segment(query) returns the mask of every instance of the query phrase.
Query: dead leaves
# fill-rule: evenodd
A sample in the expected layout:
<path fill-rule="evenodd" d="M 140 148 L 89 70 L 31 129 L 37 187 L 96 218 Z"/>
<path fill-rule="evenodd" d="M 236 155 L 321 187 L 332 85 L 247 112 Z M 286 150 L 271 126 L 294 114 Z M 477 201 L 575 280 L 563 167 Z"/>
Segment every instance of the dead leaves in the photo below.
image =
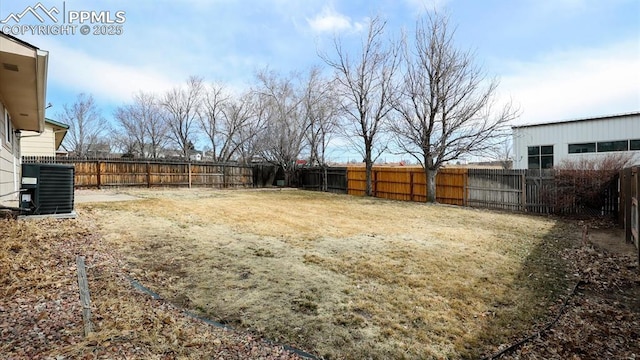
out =
<path fill-rule="evenodd" d="M 240 359 L 254 358 L 273 359 L 297 359 L 296 355 L 280 347 L 246 335 L 212 327 L 188 316 L 171 305 L 135 291 L 121 272 L 122 260 L 102 243 L 90 220 L 82 217 L 77 220 L 10 221 L 0 220 L 0 337 L 0 354 L 13 359 L 99 359 L 116 358 L 139 359 L 209 358 Z M 85 255 L 96 331 L 88 337 L 84 337 L 76 274 L 75 255 Z"/>
<path fill-rule="evenodd" d="M 569 263 L 575 278 L 585 281 L 569 304 L 569 309 L 548 332 L 524 345 L 516 351 L 503 357 L 509 359 L 632 359 L 640 357 L 640 276 L 637 266 L 637 259 L 630 255 L 611 254 L 592 246 L 583 246 L 569 251 L 563 256 Z"/>

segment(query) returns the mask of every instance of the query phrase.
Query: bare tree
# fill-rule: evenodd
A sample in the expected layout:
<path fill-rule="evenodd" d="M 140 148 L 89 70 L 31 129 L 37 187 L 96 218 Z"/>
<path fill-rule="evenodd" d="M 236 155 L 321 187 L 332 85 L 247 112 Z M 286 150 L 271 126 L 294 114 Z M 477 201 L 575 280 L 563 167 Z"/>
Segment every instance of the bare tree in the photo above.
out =
<path fill-rule="evenodd" d="M 502 167 L 504 169 L 511 169 L 513 166 L 513 143 L 510 136 L 505 136 L 504 138 L 500 139 L 496 142 L 492 152 L 492 158 L 496 160 Z"/>
<path fill-rule="evenodd" d="M 260 136 L 260 154 L 265 160 L 283 168 L 285 175 L 285 183 L 288 184 L 294 169 L 295 163 L 302 151 L 305 143 L 305 133 L 308 127 L 306 120 L 301 114 L 300 108 L 301 100 L 300 91 L 296 83 L 295 75 L 282 76 L 272 71 L 263 70 L 257 74 L 258 86 L 257 91 L 261 99 L 261 115 L 265 120 L 265 127 Z"/>
<path fill-rule="evenodd" d="M 146 133 L 144 123 L 137 115 L 137 109 L 135 104 L 129 104 L 116 108 L 114 115 L 118 128 L 114 130 L 115 137 L 115 141 L 124 153 L 137 156 L 144 156 L 144 148 L 146 137 Z"/>
<path fill-rule="evenodd" d="M 140 116 L 144 121 L 146 133 L 146 142 L 145 157 L 158 158 L 165 147 L 168 140 L 169 127 L 166 120 L 165 114 L 157 97 L 152 94 L 146 94 L 140 93 L 138 98 L 134 98 L 135 102 L 139 104 L 141 111 Z"/>
<path fill-rule="evenodd" d="M 221 139 L 224 135 L 222 129 L 223 108 L 228 100 L 229 102 L 229 96 L 225 94 L 222 85 L 213 84 L 212 85 L 203 89 L 203 96 L 201 110 L 199 113 L 199 119 L 201 127 L 204 132 L 209 139 L 213 155 L 213 160 L 218 162 L 221 144 L 226 139 Z"/>
<path fill-rule="evenodd" d="M 495 143 L 496 138 L 505 136 L 506 125 L 518 115 L 510 103 L 494 112 L 496 89 L 499 81 L 487 78 L 482 69 L 474 64 L 474 57 L 471 52 L 457 50 L 453 42 L 454 32 L 449 30 L 447 17 L 436 14 L 417 21 L 414 42 L 404 41 L 403 45 L 404 73 L 400 96 L 395 105 L 399 118 L 391 127 L 396 139 L 396 144 L 401 151 L 414 157 L 424 168 L 427 180 L 427 202 L 436 202 L 436 175 L 440 167 L 447 162 L 454 160 L 465 154 L 485 154 Z"/>
<path fill-rule="evenodd" d="M 237 98 L 232 95 L 225 92 L 223 87 L 219 85 L 214 84 L 207 88 L 204 96 L 199 118 L 200 124 L 210 143 L 214 161 L 226 162 L 231 160 L 236 154 L 245 141 L 247 141 L 255 136 L 257 132 L 252 132 L 246 133 L 247 137 L 239 136 L 241 131 L 250 129 L 244 129 L 254 117 L 252 103 L 252 97 L 248 94 L 242 94 Z"/>
<path fill-rule="evenodd" d="M 168 133 L 169 138 L 179 147 L 185 159 L 189 158 L 191 148 L 196 140 L 195 137 L 196 128 L 195 126 L 202 103 L 202 97 L 204 89 L 203 80 L 199 77 L 191 76 L 187 81 L 186 85 L 182 87 L 175 87 L 167 92 L 163 97 L 161 103 L 165 111 L 164 112 L 166 123 L 169 130 Z"/>
<path fill-rule="evenodd" d="M 344 134 L 347 140 L 355 139 L 361 142 L 353 144 L 363 157 L 366 168 L 366 192 L 367 196 L 372 196 L 372 169 L 375 159 L 386 149 L 386 145 L 381 144 L 379 137 L 384 122 L 392 110 L 393 97 L 395 93 L 395 86 L 394 77 L 398 69 L 399 62 L 398 49 L 397 45 L 392 42 L 385 43 L 383 38 L 386 22 L 376 17 L 370 21 L 366 38 L 363 41 L 361 52 L 357 57 L 350 57 L 338 39 L 334 39 L 336 59 L 331 59 L 325 55 L 321 55 L 324 61 L 336 71 L 337 86 L 342 102 L 342 109 L 345 115 Z"/>
<path fill-rule="evenodd" d="M 122 157 L 133 157 L 140 156 L 140 147 L 138 144 L 138 140 L 133 133 L 129 132 L 119 125 L 119 124 L 110 128 L 112 146 L 118 151 L 123 154 Z M 116 118 L 124 116 L 119 112 L 119 109 L 116 109 Z"/>
<path fill-rule="evenodd" d="M 304 84 L 304 92 L 302 100 L 302 110 L 308 126 L 305 137 L 309 150 L 309 164 L 316 166 L 320 166 L 323 170 L 322 191 L 327 191 L 327 171 L 326 154 L 327 148 L 337 127 L 338 119 L 340 112 L 340 105 L 334 90 L 334 81 L 329 81 L 322 76 L 320 67 L 313 67 L 309 71 Z"/>
<path fill-rule="evenodd" d="M 83 157 L 88 156 L 93 149 L 98 145 L 100 136 L 105 125 L 105 121 L 100 114 L 95 103 L 93 96 L 90 94 L 81 93 L 77 97 L 75 102 L 72 105 L 64 104 L 62 113 L 58 114 L 60 121 L 69 125 L 69 129 L 65 138 L 65 148 L 74 152 L 76 156 Z"/>
<path fill-rule="evenodd" d="M 142 157 L 148 157 L 155 158 L 159 156 L 161 149 L 166 141 L 167 131 L 167 126 L 162 115 L 159 103 L 155 95 L 141 91 L 133 95 L 133 103 L 119 107 L 115 111 L 115 118 L 119 128 L 115 133 L 118 144 L 126 153 Z"/>
<path fill-rule="evenodd" d="M 302 100 L 303 114 L 308 124 L 308 128 L 305 137 L 309 147 L 309 164 L 314 165 L 326 166 L 326 153 L 327 147 L 336 128 L 339 114 L 339 105 L 337 97 L 333 88 L 334 82 L 328 80 L 322 77 L 320 67 L 314 67 L 310 69 L 304 84 L 304 92 Z"/>
<path fill-rule="evenodd" d="M 259 153 L 264 139 L 259 135 L 264 133 L 268 119 L 269 113 L 267 105 L 268 102 L 266 98 L 255 91 L 249 91 L 235 101 L 231 102 L 227 104 L 226 115 L 230 122 L 235 124 L 236 129 L 231 137 L 231 148 L 230 153 L 237 153 L 242 163 L 247 164 L 251 163 Z"/>
<path fill-rule="evenodd" d="M 241 147 L 245 146 L 245 142 L 251 141 L 255 137 L 259 131 L 260 125 L 258 118 L 254 116 L 252 99 L 250 93 L 245 93 L 236 98 L 232 98 L 223 104 L 222 111 L 224 116 L 220 125 L 221 142 L 219 146 L 218 156 L 218 160 L 224 162 L 232 160 L 239 151 Z M 247 136 L 238 136 L 242 134 Z"/>

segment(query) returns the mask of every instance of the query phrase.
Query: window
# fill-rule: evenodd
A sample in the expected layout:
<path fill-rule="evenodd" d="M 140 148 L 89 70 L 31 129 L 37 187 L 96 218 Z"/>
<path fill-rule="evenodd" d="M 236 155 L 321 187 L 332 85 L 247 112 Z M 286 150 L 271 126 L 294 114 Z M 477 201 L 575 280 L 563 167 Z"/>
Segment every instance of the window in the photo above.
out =
<path fill-rule="evenodd" d="M 4 120 L 5 117 L 9 115 L 7 115 L 6 110 L 4 110 L 5 114 L 5 116 L 3 119 L 2 123 L 0 127 L 0 147 L 5 141 L 5 137 L 6 129 L 5 131 L 6 124 L 6 120 Z M 2 109 L 2 108 L 0 105 L 0 109 Z M 0 104 L 1 105 L 1 102 Z"/>
<path fill-rule="evenodd" d="M 596 143 L 581 143 L 579 144 L 569 144 L 568 147 L 568 152 L 569 154 L 580 153 L 591 153 L 596 152 Z"/>
<path fill-rule="evenodd" d="M 546 146 L 532 146 L 528 147 L 528 169 L 547 169 L 553 167 L 553 145 Z"/>
<path fill-rule="evenodd" d="M 568 144 L 568 153 L 571 154 L 583 153 L 604 152 L 626 151 L 631 150 L 640 150 L 640 139 L 631 139 L 633 140 L 610 141 L 605 141 L 594 143 L 588 143 Z"/>
<path fill-rule="evenodd" d="M 11 120 L 8 111 L 5 110 L 5 116 L 4 133 L 5 131 L 4 140 L 6 145 L 10 145 L 12 141 L 12 136 L 13 130 Z"/>
<path fill-rule="evenodd" d="M 598 142 L 597 145 L 597 151 L 600 152 L 624 151 L 628 151 L 628 143 L 627 139 L 622 141 L 616 141 Z"/>

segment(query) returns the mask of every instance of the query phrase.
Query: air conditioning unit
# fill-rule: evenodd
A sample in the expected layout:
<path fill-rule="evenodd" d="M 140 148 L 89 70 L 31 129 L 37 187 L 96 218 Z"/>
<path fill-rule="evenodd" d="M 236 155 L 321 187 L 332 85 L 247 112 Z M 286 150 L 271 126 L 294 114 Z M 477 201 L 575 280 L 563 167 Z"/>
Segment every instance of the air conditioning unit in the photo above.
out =
<path fill-rule="evenodd" d="M 20 207 L 25 215 L 70 215 L 75 216 L 74 207 L 74 165 L 52 164 L 22 164 L 22 176 L 20 196 Z"/>

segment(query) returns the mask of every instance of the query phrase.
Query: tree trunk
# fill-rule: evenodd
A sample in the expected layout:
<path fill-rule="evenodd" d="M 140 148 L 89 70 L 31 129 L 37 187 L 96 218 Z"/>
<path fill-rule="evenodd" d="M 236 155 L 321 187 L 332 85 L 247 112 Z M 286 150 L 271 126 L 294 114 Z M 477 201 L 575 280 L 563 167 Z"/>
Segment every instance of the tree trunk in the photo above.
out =
<path fill-rule="evenodd" d="M 328 192 L 328 169 L 326 165 L 323 165 L 323 174 L 322 187 L 322 191 L 327 192 Z"/>
<path fill-rule="evenodd" d="M 427 187 L 427 202 L 432 203 L 436 203 L 436 181 L 437 169 L 431 169 L 427 167 L 425 167 L 425 171 Z"/>
<path fill-rule="evenodd" d="M 289 168 L 285 168 L 284 171 L 284 185 L 285 187 L 289 187 L 291 186 L 290 181 L 291 181 L 290 170 Z"/>
<path fill-rule="evenodd" d="M 371 150 L 367 148 L 365 161 L 366 177 L 366 196 L 373 196 L 372 175 L 372 170 L 373 164 L 371 160 Z"/>

